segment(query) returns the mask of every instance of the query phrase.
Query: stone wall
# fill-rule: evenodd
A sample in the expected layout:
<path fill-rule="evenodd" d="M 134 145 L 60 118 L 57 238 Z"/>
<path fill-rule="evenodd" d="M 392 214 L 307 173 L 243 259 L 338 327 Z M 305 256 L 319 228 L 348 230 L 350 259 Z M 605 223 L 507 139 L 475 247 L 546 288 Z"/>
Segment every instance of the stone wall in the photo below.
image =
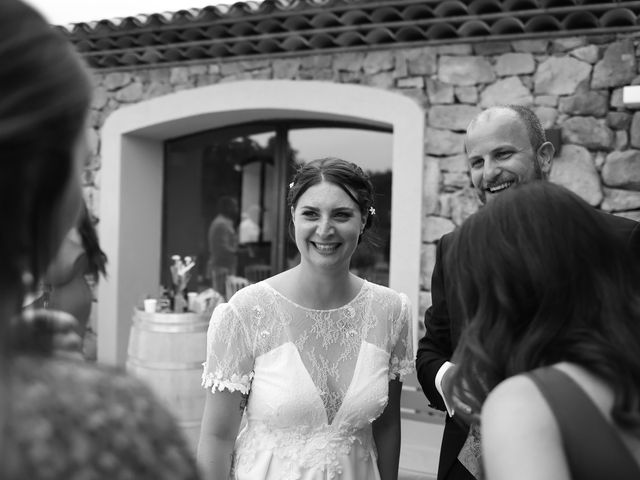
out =
<path fill-rule="evenodd" d="M 433 47 L 333 53 L 320 55 L 201 64 L 119 72 L 94 72 L 95 96 L 91 112 L 89 134 L 93 156 L 85 171 L 85 195 L 92 211 L 97 214 L 100 188 L 100 129 L 109 114 L 122 106 L 185 89 L 243 79 L 271 79 L 320 80 L 339 83 L 356 83 L 401 93 L 412 98 L 424 109 L 426 117 L 421 272 L 421 312 L 430 304 L 430 279 L 434 261 L 435 243 L 442 235 L 452 230 L 479 207 L 472 189 L 463 152 L 464 131 L 469 120 L 483 108 L 500 103 L 521 103 L 533 106 L 547 129 L 558 129 L 561 134 L 561 149 L 552 169 L 552 181 L 565 185 L 596 207 L 640 221 L 640 114 L 622 105 L 622 86 L 639 83 L 637 56 L 639 42 L 630 38 L 609 37 L 574 37 L 558 39 L 447 45 Z"/>

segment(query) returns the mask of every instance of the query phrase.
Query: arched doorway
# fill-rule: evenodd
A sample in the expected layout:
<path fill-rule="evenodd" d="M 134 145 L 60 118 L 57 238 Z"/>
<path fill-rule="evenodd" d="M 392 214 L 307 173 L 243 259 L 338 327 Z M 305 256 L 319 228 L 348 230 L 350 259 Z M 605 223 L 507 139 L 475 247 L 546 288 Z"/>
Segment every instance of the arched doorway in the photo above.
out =
<path fill-rule="evenodd" d="M 145 294 L 156 292 L 160 281 L 164 140 L 204 130 L 264 120 L 291 119 L 351 123 L 393 131 L 392 157 L 393 161 L 389 286 L 410 296 L 417 322 L 421 241 L 424 113 L 414 101 L 404 96 L 369 87 L 310 81 L 275 81 L 241 81 L 183 91 L 139 103 L 116 111 L 107 120 L 102 130 L 102 155 L 100 217 L 99 230 L 102 246 L 109 258 L 109 277 L 100 283 L 98 294 L 98 359 L 101 363 L 124 365 L 132 309 Z"/>

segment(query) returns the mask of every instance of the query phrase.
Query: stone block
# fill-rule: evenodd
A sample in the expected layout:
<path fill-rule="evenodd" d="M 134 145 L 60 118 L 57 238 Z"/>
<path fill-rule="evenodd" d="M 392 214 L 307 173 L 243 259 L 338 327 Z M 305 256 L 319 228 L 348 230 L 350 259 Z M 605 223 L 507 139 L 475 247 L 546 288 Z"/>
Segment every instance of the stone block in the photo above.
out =
<path fill-rule="evenodd" d="M 118 102 L 123 103 L 135 103 L 143 100 L 143 86 L 140 82 L 136 82 L 128 85 L 115 92 L 115 97 Z"/>
<path fill-rule="evenodd" d="M 535 39 L 537 40 L 526 39 L 528 40 L 520 40 L 511 42 L 514 52 L 537 53 L 546 53 L 548 48 L 549 42 L 546 40 Z"/>
<path fill-rule="evenodd" d="M 392 72 L 382 72 L 372 75 L 365 75 L 363 79 L 363 84 L 379 88 L 387 89 L 391 89 L 394 85 L 395 80 Z"/>
<path fill-rule="evenodd" d="M 133 77 L 130 73 L 120 72 L 112 72 L 105 75 L 102 84 L 108 91 L 112 91 L 120 89 L 129 84 L 133 81 Z"/>
<path fill-rule="evenodd" d="M 325 55 L 315 54 L 313 55 L 305 56 L 300 59 L 301 64 L 301 69 L 315 70 L 324 69 L 329 69 L 332 67 L 333 59 L 332 55 Z"/>
<path fill-rule="evenodd" d="M 468 104 L 477 104 L 479 99 L 477 88 L 474 86 L 456 86 L 454 90 L 454 95 L 459 103 Z"/>
<path fill-rule="evenodd" d="M 334 71 L 337 75 L 338 80 L 339 78 L 339 83 L 350 83 L 357 84 L 362 83 L 363 79 L 362 72 Z"/>
<path fill-rule="evenodd" d="M 554 159 L 551 171 L 550 180 L 567 188 L 581 197 L 591 205 L 596 206 L 602 201 L 603 196 L 600 183 L 600 178 L 596 169 L 590 152 L 584 147 L 577 145 L 564 145 L 560 155 Z"/>
<path fill-rule="evenodd" d="M 423 176 L 423 193 L 422 198 L 424 215 L 434 215 L 438 213 L 438 194 L 441 176 L 438 160 L 436 157 L 431 157 L 427 156 L 425 160 Z"/>
<path fill-rule="evenodd" d="M 363 52 L 348 52 L 346 53 L 342 53 L 336 54 L 334 58 L 333 65 L 334 70 L 339 71 L 357 72 L 361 71 L 364 63 L 364 59 L 366 54 Z"/>
<path fill-rule="evenodd" d="M 615 151 L 610 153 L 607 157 L 601 173 L 603 182 L 606 186 L 630 190 L 640 190 L 640 150 L 627 150 L 625 151 Z"/>
<path fill-rule="evenodd" d="M 189 71 L 187 67 L 170 67 L 170 76 L 169 81 L 171 85 L 180 85 L 185 86 L 190 84 Z"/>
<path fill-rule="evenodd" d="M 428 112 L 428 123 L 431 127 L 464 132 L 472 119 L 481 112 L 480 108 L 468 105 L 454 104 L 456 105 L 434 105 Z"/>
<path fill-rule="evenodd" d="M 473 51 L 472 45 L 468 43 L 451 43 L 437 46 L 436 49 L 437 54 L 442 55 L 472 55 Z"/>
<path fill-rule="evenodd" d="M 220 65 L 220 73 L 223 77 L 234 76 L 244 72 L 244 68 L 242 66 L 240 62 L 225 62 Z"/>
<path fill-rule="evenodd" d="M 544 129 L 550 129 L 554 127 L 556 123 L 558 116 L 558 111 L 554 108 L 543 106 L 539 106 L 534 108 L 533 109 L 538 117 Z"/>
<path fill-rule="evenodd" d="M 436 74 L 437 60 L 437 53 L 435 48 L 431 47 L 424 47 L 415 49 L 402 50 L 397 53 L 396 62 L 396 71 L 399 76 L 408 76 L 431 75 Z"/>
<path fill-rule="evenodd" d="M 201 64 L 199 65 L 190 65 L 186 67 L 188 75 L 191 77 L 194 76 L 203 75 L 208 73 L 208 69 L 207 65 L 203 65 Z"/>
<path fill-rule="evenodd" d="M 623 129 L 628 129 L 631 123 L 632 116 L 628 113 L 624 112 L 612 111 L 606 115 L 607 125 L 611 128 L 616 130 Z"/>
<path fill-rule="evenodd" d="M 442 191 L 439 195 L 438 204 L 438 211 L 437 215 L 441 217 L 447 218 L 451 218 L 451 201 L 452 193 Z"/>
<path fill-rule="evenodd" d="M 109 93 L 105 87 L 100 85 L 93 89 L 93 93 L 91 105 L 91 108 L 99 110 L 106 106 L 110 97 Z"/>
<path fill-rule="evenodd" d="M 457 191 L 471 186 L 471 181 L 468 174 L 465 172 L 446 172 L 442 174 L 443 182 L 443 189 L 446 191 Z"/>
<path fill-rule="evenodd" d="M 630 143 L 632 147 L 636 148 L 640 148 L 640 112 L 635 112 L 632 118 L 630 130 Z"/>
<path fill-rule="evenodd" d="M 454 85 L 464 85 L 466 86 L 487 83 L 492 83 L 495 79 L 495 75 L 491 66 L 486 58 L 474 56 L 443 56 L 439 58 L 438 77 L 440 81 Z"/>
<path fill-rule="evenodd" d="M 480 107 L 485 108 L 497 105 L 508 104 L 531 105 L 533 102 L 533 97 L 529 89 L 525 87 L 517 76 L 513 76 L 502 79 L 486 87 L 480 94 Z"/>
<path fill-rule="evenodd" d="M 98 131 L 94 128 L 85 128 L 87 144 L 89 151 L 89 153 L 94 156 L 99 154 L 100 150 L 100 137 Z"/>
<path fill-rule="evenodd" d="M 628 148 L 629 144 L 629 138 L 628 134 L 626 130 L 616 130 L 614 133 L 614 139 L 613 150 L 624 150 Z"/>
<path fill-rule="evenodd" d="M 605 188 L 603 189 L 604 193 L 604 199 L 601 205 L 601 209 L 611 212 L 640 209 L 640 191 L 633 191 L 618 189 Z"/>
<path fill-rule="evenodd" d="M 286 58 L 284 59 L 275 59 L 272 64 L 273 78 L 276 79 L 296 79 L 300 70 L 301 60 L 296 58 Z"/>
<path fill-rule="evenodd" d="M 575 93 L 579 85 L 590 77 L 592 67 L 590 64 L 570 57 L 551 57 L 540 64 L 534 77 L 534 92 L 539 95 L 570 95 Z"/>
<path fill-rule="evenodd" d="M 251 60 L 247 60 L 239 62 L 241 69 L 247 71 L 262 70 L 267 68 L 271 68 L 272 64 L 271 59 L 255 59 Z M 300 61 L 302 59 L 295 59 Z"/>
<path fill-rule="evenodd" d="M 558 97 L 554 95 L 536 95 L 534 99 L 534 103 L 537 105 L 549 107 L 556 107 L 558 104 Z"/>
<path fill-rule="evenodd" d="M 454 86 L 430 78 L 426 78 L 426 89 L 429 101 L 432 104 L 451 104 L 454 100 Z"/>
<path fill-rule="evenodd" d="M 393 70 L 395 66 L 395 59 L 393 51 L 389 50 L 385 50 L 381 51 L 376 51 L 367 53 L 363 61 L 363 70 L 365 74 L 373 74 Z"/>
<path fill-rule="evenodd" d="M 302 80 L 334 81 L 336 74 L 331 68 L 323 68 L 321 69 L 301 69 L 299 73 L 298 78 Z"/>
<path fill-rule="evenodd" d="M 529 53 L 506 53 L 496 58 L 496 63 L 494 68 L 497 75 L 501 77 L 517 75 L 525 75 L 533 73 L 535 70 L 535 61 L 533 55 Z"/>
<path fill-rule="evenodd" d="M 590 64 L 595 64 L 598 60 L 600 55 L 598 46 L 593 45 L 589 45 L 581 47 L 575 49 L 570 52 L 570 55 L 582 61 L 586 62 Z"/>
<path fill-rule="evenodd" d="M 469 167 L 466 155 L 464 154 L 465 153 L 461 154 L 443 157 L 438 158 L 439 166 L 441 171 L 446 172 L 457 172 L 468 173 Z"/>
<path fill-rule="evenodd" d="M 497 55 L 512 52 L 512 46 L 510 42 L 491 41 L 489 42 L 481 42 L 473 44 L 473 50 L 476 55 L 488 56 L 493 55 Z"/>
<path fill-rule="evenodd" d="M 585 45 L 586 41 L 584 37 L 567 37 L 563 38 L 559 38 L 555 39 L 551 42 L 551 48 L 553 53 L 561 53 L 573 50 L 580 47 Z"/>
<path fill-rule="evenodd" d="M 424 78 L 420 76 L 410 77 L 400 78 L 396 80 L 396 87 L 399 88 L 420 88 L 418 89 L 424 88 Z"/>
<path fill-rule="evenodd" d="M 143 93 L 143 99 L 149 99 L 168 94 L 174 91 L 173 86 L 168 83 L 149 83 L 146 87 Z"/>
<path fill-rule="evenodd" d="M 562 123 L 562 136 L 563 144 L 574 144 L 581 145 L 587 148 L 597 150 L 610 150 L 613 144 L 614 136 L 612 130 L 607 127 L 605 119 L 598 119 L 591 117 L 572 117 Z"/>
<path fill-rule="evenodd" d="M 616 88 L 618 89 L 614 89 L 611 91 L 610 102 L 610 106 L 613 108 L 625 108 L 625 105 L 623 101 L 623 89 L 621 88 Z"/>
<path fill-rule="evenodd" d="M 592 89 L 618 87 L 626 85 L 637 75 L 637 63 L 632 39 L 627 39 L 609 45 L 605 51 L 603 58 L 594 67 L 591 85 Z"/>
<path fill-rule="evenodd" d="M 603 91 L 593 91 L 588 90 L 584 91 L 580 91 L 575 94 L 560 98 L 559 103 L 559 110 L 570 115 L 576 115 L 600 117 L 604 117 L 608 113 L 609 100 L 609 96 L 607 92 Z"/>
<path fill-rule="evenodd" d="M 88 126 L 96 128 L 101 128 L 103 124 L 105 116 L 102 110 L 90 109 L 88 116 L 88 121 L 87 119 Z"/>
<path fill-rule="evenodd" d="M 465 134 L 461 133 L 455 133 L 449 130 L 437 129 L 428 127 L 426 128 L 425 143 L 425 153 L 432 155 L 453 155 L 465 152 L 464 151 L 464 138 Z"/>

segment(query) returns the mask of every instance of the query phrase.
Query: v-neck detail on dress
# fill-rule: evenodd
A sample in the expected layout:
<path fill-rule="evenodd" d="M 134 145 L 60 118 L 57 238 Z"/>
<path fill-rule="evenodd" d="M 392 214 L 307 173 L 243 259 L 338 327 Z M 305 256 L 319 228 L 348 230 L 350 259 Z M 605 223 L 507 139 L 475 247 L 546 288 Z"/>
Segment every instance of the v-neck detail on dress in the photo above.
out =
<path fill-rule="evenodd" d="M 323 401 L 319 388 L 315 383 L 303 360 L 299 351 L 293 342 L 289 342 L 280 346 L 291 345 L 295 351 L 300 365 L 305 372 L 306 376 L 313 386 L 319 402 L 324 412 L 325 421 L 328 426 L 332 426 L 338 420 L 346 399 L 347 399 L 354 383 L 357 379 L 358 370 L 360 366 L 363 348 L 362 345 L 366 342 L 362 342 L 360 346 L 350 381 L 345 391 L 339 406 L 331 419 L 329 417 L 326 406 Z"/>

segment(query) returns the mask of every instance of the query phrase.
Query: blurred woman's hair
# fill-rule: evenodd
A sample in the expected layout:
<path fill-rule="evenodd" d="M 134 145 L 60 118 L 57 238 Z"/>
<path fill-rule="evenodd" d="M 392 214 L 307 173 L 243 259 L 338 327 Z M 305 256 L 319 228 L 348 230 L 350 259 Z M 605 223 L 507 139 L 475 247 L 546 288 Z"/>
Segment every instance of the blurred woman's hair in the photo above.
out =
<path fill-rule="evenodd" d="M 466 220 L 454 236 L 445 258 L 445 267 L 449 269 L 463 305 L 467 323 L 454 357 L 458 367 L 452 383 L 455 397 L 478 413 L 489 391 L 507 377 L 564 361 L 575 363 L 603 378 L 614 391 L 613 419 L 619 426 L 640 432 L 640 271 L 627 244 L 612 232 L 611 216 L 595 209 L 569 190 L 544 180 L 521 185 L 508 190 Z"/>
<path fill-rule="evenodd" d="M 37 11 L 17 0 L 3 0 L 0 4 L 0 82 L 0 212 L 0 220 L 5 227 L 0 238 L 0 290 L 15 289 L 16 285 L 21 285 L 24 272 L 29 271 L 36 283 L 54 256 L 65 232 L 60 232 L 53 211 L 57 206 L 71 175 L 75 144 L 82 131 L 91 99 L 91 84 L 84 66 L 66 38 L 47 23 Z"/>
<path fill-rule="evenodd" d="M 78 224 L 78 232 L 81 238 L 83 248 L 87 257 L 88 263 L 88 274 L 93 277 L 93 281 L 97 282 L 100 275 L 106 276 L 106 269 L 107 257 L 100 247 L 99 240 L 92 217 L 86 205 L 84 203 Z"/>
<path fill-rule="evenodd" d="M 77 219 L 71 217 L 64 225 L 60 223 L 64 216 L 78 213 L 64 210 L 64 200 L 75 174 L 74 161 L 90 104 L 91 82 L 81 61 L 68 41 L 31 7 L 18 0 L 1 0 L 0 5 L 0 120 L 0 223 L 4 226 L 0 235 L 0 362 L 0 457 L 0 474 L 3 478 L 7 462 L 3 456 L 7 419 L 11 414 L 7 392 L 14 345 L 11 324 L 20 313 L 25 295 L 45 272 L 58 250 L 67 230 Z"/>

